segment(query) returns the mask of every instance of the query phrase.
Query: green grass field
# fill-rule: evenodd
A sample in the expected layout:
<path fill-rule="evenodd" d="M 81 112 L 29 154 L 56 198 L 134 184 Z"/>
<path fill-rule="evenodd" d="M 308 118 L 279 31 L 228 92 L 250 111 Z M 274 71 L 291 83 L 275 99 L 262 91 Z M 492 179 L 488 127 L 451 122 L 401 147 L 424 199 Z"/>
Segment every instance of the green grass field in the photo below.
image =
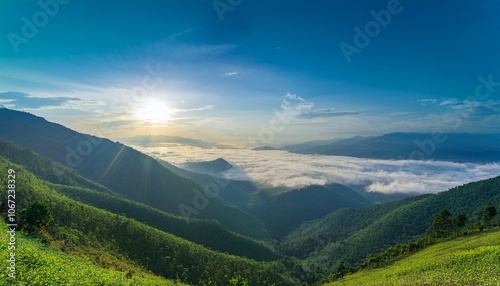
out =
<path fill-rule="evenodd" d="M 101 267 L 91 262 L 78 257 L 69 255 L 34 238 L 25 235 L 19 231 L 16 232 L 16 247 L 15 251 L 16 263 L 16 274 L 15 278 L 8 277 L 7 263 L 10 251 L 8 247 L 9 236 L 6 225 L 3 221 L 0 225 L 0 260 L 2 264 L 0 275 L 0 285 L 168 285 L 184 285 L 159 277 L 144 273 L 134 273 L 129 279 L 126 272 Z"/>
<path fill-rule="evenodd" d="M 500 285 L 500 230 L 497 228 L 492 230 L 436 244 L 416 253 L 398 260 L 391 265 L 381 268 L 361 271 L 345 277 L 335 282 L 326 284 L 330 286 L 337 285 Z"/>

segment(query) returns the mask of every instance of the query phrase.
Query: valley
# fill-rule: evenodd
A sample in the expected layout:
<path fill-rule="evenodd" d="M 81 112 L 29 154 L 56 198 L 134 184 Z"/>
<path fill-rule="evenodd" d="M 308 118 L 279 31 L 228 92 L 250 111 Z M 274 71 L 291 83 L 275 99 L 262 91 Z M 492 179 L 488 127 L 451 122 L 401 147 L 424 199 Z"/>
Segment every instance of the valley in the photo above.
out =
<path fill-rule="evenodd" d="M 446 208 L 453 216 L 462 210 L 467 214 L 469 230 L 475 229 L 481 221 L 481 211 L 486 204 L 500 208 L 500 176 L 464 184 L 433 194 L 406 193 L 401 199 L 389 194 L 378 193 L 386 202 L 372 201 L 367 190 L 354 190 L 342 184 L 308 185 L 296 188 L 283 186 L 264 185 L 254 180 L 246 165 L 237 165 L 221 158 L 209 161 L 170 164 L 163 155 L 155 159 L 124 145 L 105 139 L 82 134 L 27 113 L 0 109 L 0 117 L 3 123 L 0 129 L 0 164 L 2 170 L 15 169 L 20 197 L 16 203 L 24 211 L 37 201 L 46 206 L 53 219 L 34 233 L 24 234 L 27 230 L 20 228 L 20 243 L 24 245 L 17 251 L 25 253 L 18 269 L 27 277 L 33 276 L 25 263 L 30 256 L 44 266 L 52 261 L 61 268 L 68 259 L 92 273 L 103 272 L 101 282 L 123 285 L 178 285 L 182 283 L 197 285 L 236 285 L 247 283 L 251 285 L 312 285 L 329 279 L 337 270 L 339 261 L 356 268 L 371 253 L 377 253 L 392 245 L 411 242 L 425 236 L 435 214 Z M 83 140 L 101 142 L 75 166 L 68 166 L 66 158 L 53 150 L 66 150 L 65 146 L 77 146 Z M 73 281 L 72 270 L 63 276 L 48 273 L 45 268 L 40 268 L 39 281 Z M 178 211 L 181 205 L 198 206 L 198 212 L 187 217 Z M 21 122 L 25 128 L 21 134 L 14 131 Z M 364 269 L 352 277 L 365 276 Z M 7 203 L 2 201 L 2 209 L 6 209 Z M 32 245 L 29 253 L 25 245 Z"/>
<path fill-rule="evenodd" d="M 261 0 L 109 0 L 105 1 L 69 0 L 0 1 L 0 286 L 230 286 L 447 285 L 459 286 L 500 285 L 500 36 L 499 21 L 500 1 L 322 0 L 267 1 Z"/>

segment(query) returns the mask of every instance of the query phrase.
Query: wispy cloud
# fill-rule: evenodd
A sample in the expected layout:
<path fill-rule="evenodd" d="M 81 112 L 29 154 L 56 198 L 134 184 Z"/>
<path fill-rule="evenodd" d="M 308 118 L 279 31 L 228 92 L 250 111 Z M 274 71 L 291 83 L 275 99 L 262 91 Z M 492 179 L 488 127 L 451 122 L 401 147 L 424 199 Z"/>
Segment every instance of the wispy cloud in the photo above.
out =
<path fill-rule="evenodd" d="M 61 107 L 71 103 L 82 101 L 82 99 L 73 97 L 36 97 L 26 93 L 20 92 L 4 92 L 0 94 L 0 98 L 6 107 L 16 108 L 17 109 L 38 109 L 46 107 Z"/>
<path fill-rule="evenodd" d="M 233 76 L 238 74 L 240 72 L 237 71 L 233 71 L 235 72 L 227 72 L 223 75 L 227 77 L 229 76 Z"/>
<path fill-rule="evenodd" d="M 239 167 L 243 172 L 240 179 L 250 178 L 258 184 L 275 187 L 286 187 L 291 189 L 313 184 L 339 183 L 349 185 L 364 186 L 368 191 L 386 193 L 436 193 L 469 182 L 494 177 L 500 175 L 500 164 L 479 164 L 436 161 L 394 160 L 380 160 L 335 156 L 309 155 L 295 154 L 282 151 L 221 150 L 217 149 L 196 149 L 185 147 L 175 147 L 173 148 L 156 148 L 140 149 L 144 152 L 149 153 L 155 152 L 155 156 L 174 164 L 179 165 L 191 161 L 207 161 L 222 158 Z"/>
<path fill-rule="evenodd" d="M 297 118 L 310 119 L 322 117 L 336 117 L 361 114 L 359 113 L 361 112 L 337 112 L 332 108 L 328 108 L 330 109 L 321 109 L 313 110 L 309 112 L 298 115 Z"/>
<path fill-rule="evenodd" d="M 453 98 L 449 98 L 441 100 L 440 106 L 444 106 L 445 108 L 459 112 L 466 118 L 473 120 L 485 120 L 490 121 L 496 118 L 500 118 L 500 100 L 475 101 L 465 100 L 460 100 Z"/>
<path fill-rule="evenodd" d="M 418 102 L 423 106 L 427 105 L 428 104 L 437 104 L 435 103 L 439 100 L 435 99 L 422 99 L 415 101 Z"/>
<path fill-rule="evenodd" d="M 446 99 L 442 99 L 439 105 L 442 106 L 444 106 L 455 105 L 459 103 L 459 100 L 455 98 L 444 98 Z"/>
<path fill-rule="evenodd" d="M 213 109 L 216 106 L 212 105 L 207 105 L 198 108 L 184 109 L 173 109 L 172 111 L 173 113 L 190 112 L 198 111 L 209 110 Z"/>
<path fill-rule="evenodd" d="M 337 111 L 333 108 L 314 109 L 315 104 L 313 102 L 309 102 L 305 101 L 302 97 L 292 94 L 288 93 L 285 97 L 282 106 L 281 106 L 284 111 L 295 117 L 299 119 L 312 119 L 324 117 L 338 117 L 343 116 L 360 114 L 360 112 L 341 111 Z"/>

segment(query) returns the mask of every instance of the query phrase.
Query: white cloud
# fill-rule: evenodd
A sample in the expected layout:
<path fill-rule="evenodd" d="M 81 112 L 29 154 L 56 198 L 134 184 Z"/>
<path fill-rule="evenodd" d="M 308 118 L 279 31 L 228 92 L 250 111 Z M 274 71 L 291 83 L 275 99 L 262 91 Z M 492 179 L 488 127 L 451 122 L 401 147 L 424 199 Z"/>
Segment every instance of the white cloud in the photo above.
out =
<path fill-rule="evenodd" d="M 216 106 L 212 105 L 208 105 L 197 108 L 187 109 L 173 109 L 172 111 L 173 113 L 186 112 L 200 111 L 213 109 Z"/>
<path fill-rule="evenodd" d="M 435 104 L 437 101 L 437 99 L 419 99 L 421 100 L 417 100 L 417 102 L 421 103 L 422 106 L 425 106 L 427 104 Z"/>
<path fill-rule="evenodd" d="M 305 101 L 303 98 L 294 94 L 287 93 L 280 108 L 289 115 L 299 119 L 313 119 L 327 117 L 337 117 L 351 115 L 356 115 L 360 112 L 348 112 L 344 111 L 340 112 L 337 111 L 333 108 L 328 108 L 314 109 L 315 103 Z"/>
<path fill-rule="evenodd" d="M 218 149 L 198 149 L 190 147 L 166 147 L 164 148 L 137 148 L 146 153 L 155 152 L 154 156 L 180 166 L 187 161 L 205 161 L 223 158 L 240 168 L 244 173 L 239 175 L 241 179 L 251 178 L 256 184 L 277 187 L 286 187 L 291 189 L 313 184 L 339 183 L 349 185 L 363 185 L 369 191 L 387 193 L 436 193 L 466 183 L 493 177 L 500 175 L 500 164 L 480 164 L 437 161 L 387 160 L 368 159 L 336 156 L 294 154 L 282 151 L 256 151 L 237 149 L 222 150 Z M 230 177 L 237 178 L 237 174 L 233 172 Z"/>
<path fill-rule="evenodd" d="M 233 71 L 235 72 L 227 72 L 223 75 L 225 76 L 228 77 L 226 76 L 231 76 L 236 75 L 240 72 L 237 71 Z"/>
<path fill-rule="evenodd" d="M 455 105 L 459 103 L 459 100 L 455 98 L 447 98 L 443 99 L 439 105 L 442 106 Z"/>

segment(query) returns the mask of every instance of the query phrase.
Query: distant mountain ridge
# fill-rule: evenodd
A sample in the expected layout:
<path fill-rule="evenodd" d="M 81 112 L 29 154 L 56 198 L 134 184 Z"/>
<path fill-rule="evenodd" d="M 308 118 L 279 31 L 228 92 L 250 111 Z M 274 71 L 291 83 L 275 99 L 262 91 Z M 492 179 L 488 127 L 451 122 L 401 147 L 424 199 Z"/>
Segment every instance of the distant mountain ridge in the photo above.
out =
<path fill-rule="evenodd" d="M 222 173 L 230 169 L 234 168 L 234 166 L 223 158 L 219 158 L 211 161 L 197 162 L 187 162 L 183 164 L 183 167 L 188 170 L 191 171 L 203 174 L 217 174 Z"/>
<path fill-rule="evenodd" d="M 290 145 L 282 147 L 278 149 L 303 154 L 318 154 L 366 158 L 399 160 L 403 159 L 422 160 L 439 160 L 459 162 L 475 162 L 479 163 L 496 162 L 500 162 L 500 134 L 447 133 L 441 135 L 428 133 L 408 133 L 396 132 L 374 137 L 363 137 L 359 136 L 347 139 L 339 140 L 325 144 L 319 144 L 316 142 Z"/>
<path fill-rule="evenodd" d="M 197 139 L 188 138 L 176 136 L 160 135 L 137 135 L 139 136 L 119 138 L 120 140 L 127 144 L 136 145 L 144 147 L 158 147 L 165 146 L 169 144 L 175 144 L 191 146 L 203 148 L 218 148 L 220 149 L 235 148 L 231 146 L 207 142 Z"/>
<path fill-rule="evenodd" d="M 215 172 L 201 173 L 180 168 L 160 159 L 161 164 L 174 173 L 180 176 L 188 178 L 198 183 L 203 186 L 209 186 L 216 182 L 219 197 L 236 206 L 245 209 L 256 200 L 260 198 L 255 194 L 259 191 L 255 185 L 250 181 L 236 180 L 218 177 Z"/>

